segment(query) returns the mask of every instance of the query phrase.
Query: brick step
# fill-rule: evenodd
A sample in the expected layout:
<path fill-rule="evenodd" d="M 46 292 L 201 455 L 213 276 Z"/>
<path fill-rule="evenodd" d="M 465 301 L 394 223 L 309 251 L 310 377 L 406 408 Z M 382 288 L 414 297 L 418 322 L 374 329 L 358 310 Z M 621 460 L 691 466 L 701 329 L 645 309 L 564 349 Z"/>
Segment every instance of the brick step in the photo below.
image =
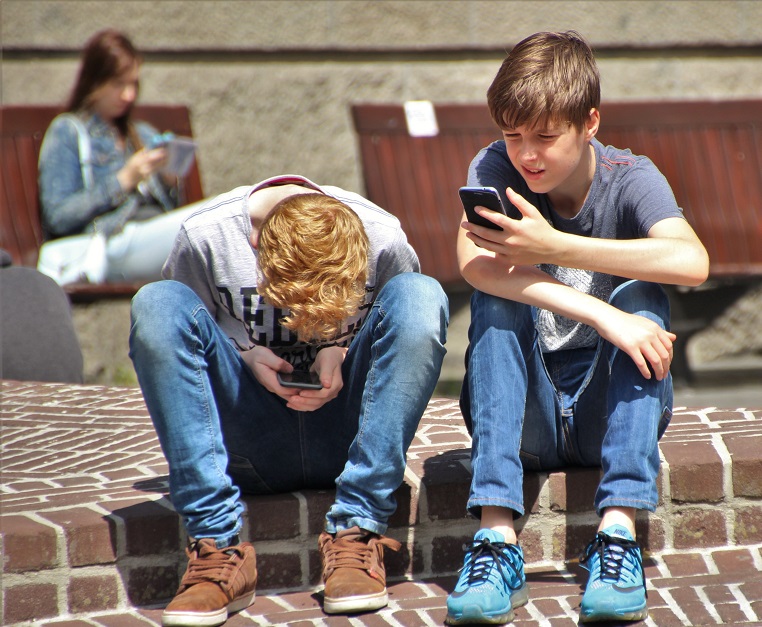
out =
<path fill-rule="evenodd" d="M 759 547 L 739 549 L 725 549 L 709 552 L 691 552 L 646 558 L 645 563 L 648 591 L 649 618 L 638 625 L 665 627 L 707 626 L 718 624 L 752 626 L 762 626 L 762 577 L 752 560 L 753 554 L 759 562 Z M 268 625 L 303 627 L 391 626 L 418 627 L 425 625 L 442 625 L 446 614 L 446 597 L 457 581 L 454 576 L 389 582 L 389 606 L 376 612 L 351 616 L 327 616 L 322 612 L 319 594 L 311 590 L 258 594 L 254 604 L 228 620 L 225 627 L 245 627 Z M 578 623 L 580 602 L 586 576 L 575 564 L 568 567 L 547 564 L 528 566 L 529 603 L 517 610 L 513 624 L 519 627 L 575 627 Z M 75 625 L 116 626 L 161 625 L 162 607 L 145 607 L 95 611 L 69 618 L 41 619 L 33 623 L 40 627 L 71 627 Z"/>
<path fill-rule="evenodd" d="M 2 386 L 2 489 L 0 513 L 4 560 L 2 585 L 4 625 L 126 613 L 158 621 L 159 610 L 145 609 L 164 602 L 173 595 L 185 565 L 185 533 L 167 497 L 167 468 L 138 389 L 27 383 L 3 381 Z M 762 568 L 762 410 L 725 410 L 676 408 L 673 423 L 661 442 L 660 504 L 656 512 L 638 519 L 638 534 L 658 578 L 674 576 L 673 569 L 685 568 L 697 576 L 720 577 L 716 584 L 728 590 L 747 622 L 762 617 L 762 579 L 749 576 Z M 462 559 L 462 544 L 472 537 L 477 524 L 464 513 L 469 483 L 469 441 L 455 400 L 433 398 L 410 449 L 405 481 L 397 493 L 398 506 L 388 534 L 404 543 L 400 554 L 388 553 L 388 572 L 399 601 L 389 612 L 402 611 L 407 597 L 434 604 L 434 616 L 443 611 L 444 596 Z M 234 620 L 276 625 L 261 617 L 272 606 L 295 612 L 288 599 L 297 599 L 319 613 L 313 594 L 320 576 L 317 540 L 333 491 L 304 491 L 265 497 L 249 497 L 243 537 L 256 543 L 260 573 L 259 602 Z M 598 521 L 590 506 L 601 471 L 592 468 L 526 475 L 524 490 L 529 517 L 519 521 L 527 563 L 560 584 L 571 586 L 572 592 L 558 592 L 577 597 L 584 578 L 568 575 L 578 554 L 594 533 Z M 737 582 L 720 581 L 727 565 L 739 576 Z M 541 616 L 547 603 L 533 599 L 532 616 Z M 674 600 L 666 596 L 665 607 L 675 609 Z M 558 601 L 566 612 L 570 603 Z"/>

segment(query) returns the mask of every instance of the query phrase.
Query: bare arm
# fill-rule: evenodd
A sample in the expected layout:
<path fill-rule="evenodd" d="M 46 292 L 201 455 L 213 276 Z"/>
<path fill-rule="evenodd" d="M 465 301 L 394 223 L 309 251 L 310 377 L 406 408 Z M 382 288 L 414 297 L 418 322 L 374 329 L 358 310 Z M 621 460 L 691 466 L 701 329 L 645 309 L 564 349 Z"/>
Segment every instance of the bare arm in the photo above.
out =
<path fill-rule="evenodd" d="M 568 235 L 571 245 L 558 256 L 557 266 L 579 267 L 608 274 L 651 282 L 691 286 L 698 286 L 707 279 L 709 265 L 707 253 L 687 221 L 681 218 L 668 218 L 657 223 L 650 230 L 647 238 L 628 240 L 609 240 Z"/>
<path fill-rule="evenodd" d="M 549 310 L 566 317 L 587 324 L 598 329 L 598 319 L 605 318 L 614 308 L 594 297 L 581 292 L 558 281 L 546 273 L 531 265 L 512 265 L 508 259 L 474 244 L 466 229 L 459 231 L 457 252 L 460 271 L 467 282 L 477 289 L 486 293 Z"/>
<path fill-rule="evenodd" d="M 503 232 L 484 229 L 468 223 L 464 226 L 471 241 L 495 253 L 512 265 L 529 265 L 544 263 L 599 272 L 643 281 L 693 286 L 703 283 L 707 279 L 709 261 L 706 251 L 688 222 L 680 218 L 670 218 L 660 221 L 651 228 L 646 238 L 627 240 L 611 240 L 573 235 L 555 230 L 529 202 L 509 188 L 507 196 L 523 215 L 519 221 L 492 212 L 488 217 L 503 228 Z"/>

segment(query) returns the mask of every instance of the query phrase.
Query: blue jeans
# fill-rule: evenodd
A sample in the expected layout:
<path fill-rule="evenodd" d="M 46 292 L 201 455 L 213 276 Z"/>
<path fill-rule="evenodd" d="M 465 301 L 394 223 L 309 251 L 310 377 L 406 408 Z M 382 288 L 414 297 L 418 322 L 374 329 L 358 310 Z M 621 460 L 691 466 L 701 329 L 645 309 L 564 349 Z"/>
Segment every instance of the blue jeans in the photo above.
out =
<path fill-rule="evenodd" d="M 201 206 L 207 201 L 201 201 L 159 215 L 148 220 L 127 222 L 123 230 L 108 239 L 107 255 L 108 257 L 107 282 L 129 281 L 157 281 L 161 276 L 161 269 L 172 248 L 181 224 Z"/>
<path fill-rule="evenodd" d="M 599 516 L 606 507 L 619 506 L 654 511 L 657 503 L 656 479 L 660 465 L 658 441 L 670 422 L 673 398 L 671 374 L 662 381 L 644 378 L 628 355 L 601 338 L 596 346 L 542 354 L 535 328 L 536 308 L 476 291 L 472 296 L 466 378 L 461 393 L 461 408 L 472 438 L 472 486 L 467 508 L 479 518 L 482 505 L 510 508 L 519 516 L 524 514 L 522 487 L 523 470 L 551 470 L 566 466 L 602 466 L 603 474 L 594 500 Z M 669 301 L 663 289 L 656 284 L 628 280 L 613 292 L 609 303 L 622 311 L 645 316 L 667 329 L 669 322 Z"/>
<path fill-rule="evenodd" d="M 161 281 L 144 286 L 133 299 L 130 350 L 143 394 L 170 469 L 170 496 L 191 538 L 213 537 L 219 547 L 226 546 L 242 527 L 241 491 L 260 494 L 336 486 L 336 499 L 326 517 L 326 530 L 332 533 L 356 525 L 382 535 L 396 506 L 393 494 L 403 480 L 407 450 L 437 382 L 445 350 L 448 309 L 446 296 L 437 281 L 415 272 L 395 276 L 381 289 L 364 324 L 350 345 L 342 370 L 344 386 L 337 397 L 314 412 L 297 412 L 286 407 L 285 401 L 261 386 L 195 293 L 181 282 Z"/>

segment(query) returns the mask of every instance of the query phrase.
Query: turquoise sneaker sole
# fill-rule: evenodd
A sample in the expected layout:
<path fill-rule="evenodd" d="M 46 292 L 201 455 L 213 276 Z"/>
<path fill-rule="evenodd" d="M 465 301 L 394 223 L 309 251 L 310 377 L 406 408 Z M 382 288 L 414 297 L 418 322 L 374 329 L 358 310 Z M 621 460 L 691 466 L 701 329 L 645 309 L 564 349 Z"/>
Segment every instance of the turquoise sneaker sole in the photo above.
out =
<path fill-rule="evenodd" d="M 504 608 L 485 614 L 481 607 L 475 604 L 469 605 L 465 605 L 460 612 L 455 615 L 449 613 L 445 619 L 445 624 L 453 626 L 461 625 L 484 624 L 501 625 L 511 622 L 514 618 L 514 609 L 526 605 L 529 599 L 529 586 L 525 583 L 522 587 L 512 593 L 510 598 L 511 602 L 510 607 Z"/>
<path fill-rule="evenodd" d="M 616 608 L 610 607 L 601 607 L 589 608 L 581 607 L 580 612 L 580 622 L 585 623 L 612 621 L 634 621 L 643 620 L 648 617 L 648 609 L 646 604 L 642 603 L 631 607 L 622 607 L 621 605 Z"/>
<path fill-rule="evenodd" d="M 606 622 L 617 621 L 638 621 L 645 620 L 648 616 L 648 610 L 646 608 L 640 611 L 633 612 L 597 613 L 592 612 L 588 614 L 581 612 L 580 615 L 580 622 L 583 623 Z"/>
<path fill-rule="evenodd" d="M 612 585 L 609 589 L 603 588 L 588 593 L 583 599 L 580 608 L 580 622 L 586 623 L 610 621 L 634 621 L 646 619 L 648 615 L 647 603 L 642 590 L 634 590 L 628 593 Z"/>

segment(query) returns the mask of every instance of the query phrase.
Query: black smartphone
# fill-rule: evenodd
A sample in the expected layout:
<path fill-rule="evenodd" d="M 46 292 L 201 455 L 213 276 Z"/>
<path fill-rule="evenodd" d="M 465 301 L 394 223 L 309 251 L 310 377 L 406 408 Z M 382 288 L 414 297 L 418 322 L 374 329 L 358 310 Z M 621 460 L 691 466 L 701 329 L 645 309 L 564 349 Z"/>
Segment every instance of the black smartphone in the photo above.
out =
<path fill-rule="evenodd" d="M 496 230 L 504 230 L 500 226 L 476 213 L 475 207 L 480 206 L 507 215 L 507 214 L 500 197 L 496 189 L 492 187 L 470 187 L 466 186 L 459 189 L 460 198 L 465 210 L 468 221 L 474 224 Z"/>
<path fill-rule="evenodd" d="M 308 389 L 322 389 L 322 385 L 316 372 L 312 371 L 295 370 L 290 373 L 285 373 L 277 372 L 278 383 L 284 387 Z"/>

